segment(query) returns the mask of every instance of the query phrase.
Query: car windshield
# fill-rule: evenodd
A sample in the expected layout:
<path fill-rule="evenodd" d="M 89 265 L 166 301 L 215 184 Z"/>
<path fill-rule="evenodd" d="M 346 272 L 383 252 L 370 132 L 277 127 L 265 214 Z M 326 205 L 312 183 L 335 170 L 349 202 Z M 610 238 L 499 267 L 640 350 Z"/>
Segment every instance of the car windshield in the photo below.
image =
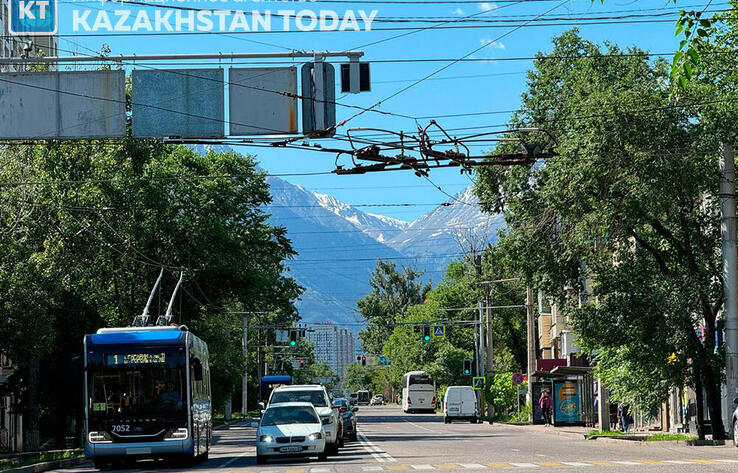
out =
<path fill-rule="evenodd" d="M 344 399 L 338 399 L 333 402 L 334 407 L 348 407 L 348 401 Z"/>
<path fill-rule="evenodd" d="M 264 414 L 261 423 L 262 426 L 270 426 L 292 424 L 316 424 L 320 422 L 313 408 L 306 406 L 288 406 L 283 407 L 276 407 L 267 409 Z"/>
<path fill-rule="evenodd" d="M 318 390 L 307 390 L 303 391 L 293 390 L 288 390 L 286 391 L 282 391 L 274 392 L 270 403 L 274 404 L 278 403 L 295 402 L 310 402 L 316 407 L 328 407 L 324 393 Z"/>

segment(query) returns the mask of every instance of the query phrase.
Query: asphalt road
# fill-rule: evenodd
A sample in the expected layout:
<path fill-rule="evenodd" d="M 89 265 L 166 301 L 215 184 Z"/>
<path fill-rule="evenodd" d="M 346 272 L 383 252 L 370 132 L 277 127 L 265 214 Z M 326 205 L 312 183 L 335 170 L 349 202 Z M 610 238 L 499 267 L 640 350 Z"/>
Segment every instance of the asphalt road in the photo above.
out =
<path fill-rule="evenodd" d="M 313 460 L 291 460 L 271 461 L 266 465 L 256 465 L 253 444 L 255 429 L 245 422 L 217 432 L 209 460 L 193 467 L 181 468 L 150 462 L 139 462 L 134 469 L 122 470 L 126 472 L 167 472 L 190 471 L 201 473 L 360 473 L 427 470 L 478 472 L 533 470 L 565 472 L 658 472 L 671 473 L 694 472 L 738 472 L 738 449 L 731 446 L 717 447 L 691 447 L 674 443 L 606 442 L 578 439 L 560 435 L 554 428 L 539 428 L 498 425 L 460 423 L 444 424 L 441 416 L 424 414 L 406 415 L 397 407 L 383 406 L 379 407 L 361 407 L 359 413 L 359 441 L 347 443 L 339 455 L 324 462 Z M 93 471 L 90 465 L 62 471 L 85 473 Z"/>

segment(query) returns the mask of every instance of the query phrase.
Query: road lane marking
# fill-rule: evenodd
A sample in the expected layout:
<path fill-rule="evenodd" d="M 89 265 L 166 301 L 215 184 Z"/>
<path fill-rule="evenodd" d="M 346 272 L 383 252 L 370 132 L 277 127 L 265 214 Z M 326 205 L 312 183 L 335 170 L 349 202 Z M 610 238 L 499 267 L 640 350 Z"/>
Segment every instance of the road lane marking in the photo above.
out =
<path fill-rule="evenodd" d="M 738 463 L 738 460 L 726 459 L 718 459 L 717 461 L 721 462 L 732 463 Z"/>
<path fill-rule="evenodd" d="M 250 451 L 246 451 L 232 458 L 219 466 L 218 468 L 224 468 L 226 467 L 240 458 L 251 453 Z"/>
<path fill-rule="evenodd" d="M 486 469 L 486 466 L 479 464 L 461 464 L 462 467 L 466 469 Z"/>
<path fill-rule="evenodd" d="M 409 470 L 410 468 L 410 466 L 408 465 L 404 465 L 400 464 L 402 465 L 391 465 L 387 466 L 387 470 L 392 470 L 396 471 Z"/>
<path fill-rule="evenodd" d="M 715 464 L 720 462 L 716 460 L 698 459 L 691 459 L 690 462 L 696 463 L 711 464 Z"/>
<path fill-rule="evenodd" d="M 411 465 L 413 469 L 418 470 L 433 470 L 435 469 L 432 465 L 426 464 L 422 464 L 424 465 Z"/>
<path fill-rule="evenodd" d="M 556 467 L 563 466 L 563 463 L 555 462 L 535 462 L 539 465 L 544 466 Z"/>
<path fill-rule="evenodd" d="M 434 466 L 438 469 L 457 469 L 459 465 L 452 463 L 450 464 L 435 464 Z"/>
<path fill-rule="evenodd" d="M 383 471 L 383 467 L 381 466 L 365 466 L 361 468 L 364 471 Z"/>
<path fill-rule="evenodd" d="M 403 418 L 404 421 L 416 427 L 429 432 L 436 433 L 440 433 L 440 432 L 430 429 L 416 423 L 415 423 Z"/>
<path fill-rule="evenodd" d="M 692 462 L 677 460 L 665 460 L 666 463 L 679 464 L 689 464 Z"/>
<path fill-rule="evenodd" d="M 592 465 L 588 463 L 576 462 L 561 462 L 565 465 L 572 466 L 592 466 Z"/>
<path fill-rule="evenodd" d="M 494 462 L 492 463 L 486 463 L 487 466 L 495 468 L 509 468 L 511 464 L 507 463 Z"/>
<path fill-rule="evenodd" d="M 613 463 L 632 466 L 642 465 L 642 463 L 633 461 L 613 461 Z"/>
<path fill-rule="evenodd" d="M 510 463 L 510 465 L 520 468 L 540 468 L 540 465 L 539 465 L 532 463 Z"/>
<path fill-rule="evenodd" d="M 284 472 L 287 473 L 303 473 L 307 470 L 303 468 L 304 469 L 288 469 Z"/>
<path fill-rule="evenodd" d="M 367 450 L 377 462 L 383 463 L 386 462 L 394 462 L 398 461 L 389 454 L 381 449 L 373 443 L 360 431 L 358 431 L 358 435 L 360 443 L 364 446 L 365 450 Z"/>
<path fill-rule="evenodd" d="M 315 467 L 317 468 L 311 468 L 311 473 L 329 473 L 332 471 L 331 468 L 319 468 Z"/>
<path fill-rule="evenodd" d="M 640 463 L 651 464 L 657 465 L 664 464 L 666 463 L 664 461 L 646 460 L 639 460 Z"/>
<path fill-rule="evenodd" d="M 614 463 L 610 461 L 591 461 L 587 462 L 595 465 L 606 466 L 615 466 L 615 463 Z"/>

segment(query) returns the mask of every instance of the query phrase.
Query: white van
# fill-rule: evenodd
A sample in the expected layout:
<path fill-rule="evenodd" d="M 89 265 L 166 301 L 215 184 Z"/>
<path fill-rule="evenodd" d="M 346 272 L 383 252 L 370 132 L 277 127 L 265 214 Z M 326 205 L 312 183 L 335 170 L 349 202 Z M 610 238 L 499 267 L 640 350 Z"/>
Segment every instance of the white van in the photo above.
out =
<path fill-rule="evenodd" d="M 444 413 L 444 423 L 451 423 L 453 419 L 464 420 L 468 420 L 472 423 L 477 423 L 479 415 L 478 405 L 476 393 L 471 386 L 449 386 L 446 390 L 444 397 L 443 411 Z"/>

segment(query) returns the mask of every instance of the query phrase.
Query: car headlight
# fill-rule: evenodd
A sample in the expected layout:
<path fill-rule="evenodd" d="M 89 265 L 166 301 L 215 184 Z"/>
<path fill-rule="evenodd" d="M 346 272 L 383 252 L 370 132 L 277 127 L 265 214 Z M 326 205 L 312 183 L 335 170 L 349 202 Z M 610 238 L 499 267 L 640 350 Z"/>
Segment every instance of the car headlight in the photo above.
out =
<path fill-rule="evenodd" d="M 309 440 L 313 441 L 315 440 L 322 439 L 322 433 L 318 432 L 314 433 L 313 433 L 308 436 Z"/>
<path fill-rule="evenodd" d="M 88 436 L 89 442 L 92 443 L 112 443 L 112 439 L 108 432 L 102 431 L 91 431 Z"/>
<path fill-rule="evenodd" d="M 175 429 L 171 429 L 165 434 L 164 440 L 183 440 L 188 438 L 188 428 L 177 428 Z"/>
<path fill-rule="evenodd" d="M 271 443 L 275 440 L 274 439 L 272 436 L 268 435 L 262 435 L 258 438 L 260 442 Z"/>
<path fill-rule="evenodd" d="M 332 424 L 335 420 L 335 417 L 332 415 L 324 417 L 323 416 L 322 421 L 323 425 L 328 425 Z"/>

